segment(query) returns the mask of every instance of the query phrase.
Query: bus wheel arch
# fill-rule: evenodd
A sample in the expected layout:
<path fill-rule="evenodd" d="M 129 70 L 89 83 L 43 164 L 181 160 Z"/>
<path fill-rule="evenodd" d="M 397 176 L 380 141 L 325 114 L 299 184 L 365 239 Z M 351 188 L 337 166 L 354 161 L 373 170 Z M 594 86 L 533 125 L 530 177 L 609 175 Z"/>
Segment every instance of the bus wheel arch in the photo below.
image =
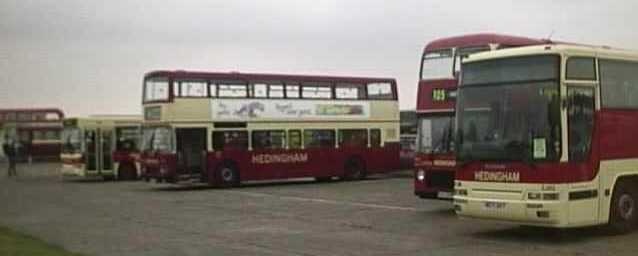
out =
<path fill-rule="evenodd" d="M 638 176 L 633 175 L 631 176 L 621 176 L 617 178 L 613 186 L 610 206 L 609 211 L 609 218 L 608 227 L 615 233 L 626 233 L 635 229 L 638 225 Z"/>
<path fill-rule="evenodd" d="M 355 155 L 354 156 L 350 156 L 346 158 L 343 169 L 344 173 L 343 176 L 344 180 L 360 180 L 365 179 L 366 175 L 367 175 L 365 162 L 362 157 Z"/>
<path fill-rule="evenodd" d="M 215 183 L 222 187 L 234 187 L 239 185 L 241 180 L 240 179 L 240 174 L 238 166 L 234 161 L 230 160 L 225 160 L 218 164 L 215 169 L 215 174 L 212 176 L 215 177 Z"/>

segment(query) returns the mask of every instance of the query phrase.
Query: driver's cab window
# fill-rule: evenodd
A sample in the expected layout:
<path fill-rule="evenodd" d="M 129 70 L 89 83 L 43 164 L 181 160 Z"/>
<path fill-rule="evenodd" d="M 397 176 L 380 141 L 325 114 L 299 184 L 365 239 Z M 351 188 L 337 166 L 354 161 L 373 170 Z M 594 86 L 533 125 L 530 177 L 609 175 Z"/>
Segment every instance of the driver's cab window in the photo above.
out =
<path fill-rule="evenodd" d="M 591 148 L 592 134 L 594 122 L 594 113 L 595 109 L 594 90 L 592 87 L 583 87 L 571 86 L 567 88 L 568 106 L 567 110 L 568 124 L 568 129 L 569 161 L 583 161 L 587 159 Z"/>

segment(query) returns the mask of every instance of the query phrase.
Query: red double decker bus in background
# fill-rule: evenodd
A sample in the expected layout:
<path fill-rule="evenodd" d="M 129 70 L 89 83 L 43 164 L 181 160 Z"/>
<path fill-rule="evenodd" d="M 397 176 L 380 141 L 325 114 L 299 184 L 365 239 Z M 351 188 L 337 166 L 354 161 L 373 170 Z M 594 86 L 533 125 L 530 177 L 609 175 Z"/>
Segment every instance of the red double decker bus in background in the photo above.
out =
<path fill-rule="evenodd" d="M 43 108 L 41 109 L 0 109 L 0 145 L 6 137 L 10 137 L 19 142 L 19 160 L 23 161 L 28 160 L 59 160 L 61 140 L 62 122 L 65 114 L 60 109 L 52 108 Z M 0 155 L 3 159 L 5 155 Z"/>
<path fill-rule="evenodd" d="M 456 165 L 453 139 L 456 91 L 460 66 L 460 61 L 463 57 L 473 53 L 507 48 L 541 44 L 549 42 L 546 40 L 486 33 L 465 35 L 434 40 L 426 45 L 422 55 L 416 107 L 418 124 L 417 139 L 417 148 L 414 160 L 415 173 L 414 188 L 415 195 L 424 198 L 436 198 L 451 199 Z"/>

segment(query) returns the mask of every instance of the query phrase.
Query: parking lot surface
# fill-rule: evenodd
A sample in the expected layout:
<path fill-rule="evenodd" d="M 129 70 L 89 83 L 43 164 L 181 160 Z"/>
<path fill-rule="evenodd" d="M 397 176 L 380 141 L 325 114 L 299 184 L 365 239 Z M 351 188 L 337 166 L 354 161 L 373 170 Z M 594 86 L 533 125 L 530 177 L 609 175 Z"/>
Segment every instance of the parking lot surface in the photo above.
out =
<path fill-rule="evenodd" d="M 140 182 L 105 182 L 93 180 L 62 180 L 56 172 L 57 164 L 19 165 L 19 178 L 6 179 L 6 164 L 0 164 L 0 224 L 42 239 L 72 251 L 94 255 L 546 255 L 635 255 L 638 248 L 638 232 L 626 235 L 611 236 L 598 227 L 560 231 L 472 220 L 461 220 L 455 216 L 450 202 L 418 199 L 412 195 L 412 181 L 408 172 L 379 176 L 361 182 L 339 182 L 319 183 L 308 181 L 250 184 L 234 189 L 217 189 L 205 187 L 186 187 Z"/>

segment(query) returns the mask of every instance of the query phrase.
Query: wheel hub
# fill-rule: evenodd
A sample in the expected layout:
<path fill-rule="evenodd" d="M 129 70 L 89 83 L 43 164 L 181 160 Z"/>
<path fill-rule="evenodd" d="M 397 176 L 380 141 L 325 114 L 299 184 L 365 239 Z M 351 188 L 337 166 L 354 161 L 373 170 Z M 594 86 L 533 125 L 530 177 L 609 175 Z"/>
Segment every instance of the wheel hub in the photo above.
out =
<path fill-rule="evenodd" d="M 224 168 L 221 173 L 222 175 L 222 179 L 225 181 L 231 181 L 233 178 L 233 174 L 232 170 L 228 168 Z"/>
<path fill-rule="evenodd" d="M 633 218 L 635 210 L 635 202 L 632 196 L 627 194 L 624 194 L 619 198 L 618 205 L 620 217 L 624 219 L 625 220 L 629 220 Z"/>

